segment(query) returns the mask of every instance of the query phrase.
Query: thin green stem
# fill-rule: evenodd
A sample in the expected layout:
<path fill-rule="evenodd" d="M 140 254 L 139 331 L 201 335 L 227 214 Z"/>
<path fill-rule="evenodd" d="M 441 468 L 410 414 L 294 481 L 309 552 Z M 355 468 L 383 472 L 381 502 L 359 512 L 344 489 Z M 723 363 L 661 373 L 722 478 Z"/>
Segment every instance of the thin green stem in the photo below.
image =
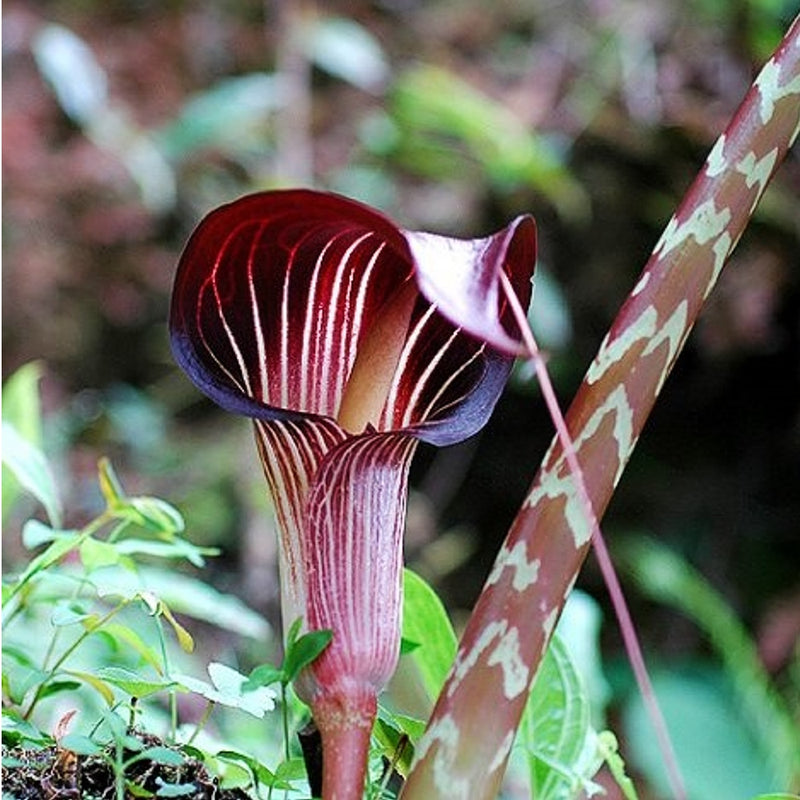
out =
<path fill-rule="evenodd" d="M 200 719 L 196 725 L 193 733 L 186 743 L 188 745 L 192 745 L 196 738 L 205 726 L 206 725 L 215 706 L 213 701 L 209 700 Z"/>
<path fill-rule="evenodd" d="M 125 600 L 112 609 L 94 625 L 89 629 L 84 630 L 61 655 L 56 661 L 50 670 L 49 680 L 86 639 L 94 633 L 104 625 L 125 607 L 129 604 L 130 601 Z M 37 689 L 28 708 L 22 715 L 23 719 L 28 720 L 39 701 L 46 685 L 48 681 L 44 681 Z"/>

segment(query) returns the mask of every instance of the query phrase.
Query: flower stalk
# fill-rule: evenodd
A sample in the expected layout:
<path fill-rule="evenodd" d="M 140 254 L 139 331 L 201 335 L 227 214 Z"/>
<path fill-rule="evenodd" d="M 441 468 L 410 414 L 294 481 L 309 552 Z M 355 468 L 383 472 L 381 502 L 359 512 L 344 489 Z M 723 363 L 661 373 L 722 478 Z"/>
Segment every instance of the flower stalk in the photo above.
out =
<path fill-rule="evenodd" d="M 771 178 L 800 130 L 800 17 L 793 22 L 780 46 L 761 72 L 659 240 L 638 281 L 615 320 L 565 417 L 596 518 L 601 518 L 656 399 L 706 299 Z M 556 437 L 548 451 L 496 561 L 461 640 L 454 667 L 436 705 L 402 796 L 408 800 L 446 798 L 490 799 L 497 794 L 531 684 L 564 603 L 591 544 L 591 526 L 583 512 L 563 447 Z"/>

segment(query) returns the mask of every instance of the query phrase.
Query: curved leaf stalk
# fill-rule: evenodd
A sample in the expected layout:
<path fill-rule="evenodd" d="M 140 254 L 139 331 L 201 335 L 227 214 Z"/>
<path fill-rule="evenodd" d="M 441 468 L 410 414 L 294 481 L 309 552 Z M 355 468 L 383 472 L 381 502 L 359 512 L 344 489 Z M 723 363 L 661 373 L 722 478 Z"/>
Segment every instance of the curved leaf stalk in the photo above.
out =
<path fill-rule="evenodd" d="M 601 518 L 655 401 L 706 299 L 774 172 L 800 130 L 800 16 L 756 80 L 660 238 L 642 274 L 601 345 L 565 418 L 597 518 Z M 564 451 L 555 438 L 499 554 L 463 636 L 454 666 L 435 708 L 404 791 L 403 798 L 492 798 L 497 794 L 531 684 L 561 610 L 591 544 L 591 525 L 584 515 Z"/>

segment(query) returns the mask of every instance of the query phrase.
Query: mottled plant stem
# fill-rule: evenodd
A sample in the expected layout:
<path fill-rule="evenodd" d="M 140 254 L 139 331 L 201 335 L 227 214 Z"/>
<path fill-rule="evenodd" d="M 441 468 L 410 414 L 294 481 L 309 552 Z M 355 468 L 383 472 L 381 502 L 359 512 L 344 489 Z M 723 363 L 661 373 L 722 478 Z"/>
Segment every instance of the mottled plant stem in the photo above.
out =
<path fill-rule="evenodd" d="M 779 48 L 761 72 L 659 240 L 641 276 L 616 318 L 565 417 L 595 514 L 601 518 L 656 399 L 706 299 L 773 174 L 800 130 L 800 16 L 791 26 Z M 531 684 L 564 603 L 574 583 L 591 542 L 591 526 L 585 517 L 564 450 L 555 438 L 501 550 L 464 633 L 452 672 L 439 698 L 404 791 L 405 800 L 491 799 L 497 794 Z"/>

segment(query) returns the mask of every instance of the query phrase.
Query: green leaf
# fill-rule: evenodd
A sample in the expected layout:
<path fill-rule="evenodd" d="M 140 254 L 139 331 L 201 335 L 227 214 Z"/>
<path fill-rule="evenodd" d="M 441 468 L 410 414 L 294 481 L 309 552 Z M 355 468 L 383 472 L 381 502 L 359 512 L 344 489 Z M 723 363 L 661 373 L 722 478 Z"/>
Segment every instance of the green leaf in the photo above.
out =
<path fill-rule="evenodd" d="M 77 535 L 64 534 L 64 536 L 55 540 L 41 553 L 29 562 L 27 567 L 19 577 L 12 589 L 12 595 L 21 589 L 31 578 L 59 561 L 74 548 L 81 538 Z"/>
<path fill-rule="evenodd" d="M 305 763 L 303 758 L 297 757 L 280 763 L 275 771 L 275 778 L 279 781 L 285 781 L 292 782 L 306 779 L 307 775 Z"/>
<path fill-rule="evenodd" d="M 99 755 L 102 751 L 102 747 L 87 736 L 73 733 L 68 733 L 59 740 L 59 744 L 61 748 L 71 751 L 79 755 L 92 756 Z"/>
<path fill-rule="evenodd" d="M 183 783 L 173 784 L 164 782 L 159 776 L 156 776 L 156 783 L 158 787 L 156 794 L 157 797 L 183 797 L 193 795 L 197 792 L 197 787 L 195 783 Z"/>
<path fill-rule="evenodd" d="M 185 762 L 184 756 L 178 751 L 162 746 L 155 746 L 144 749 L 136 756 L 136 760 L 148 760 L 154 763 L 170 766 L 182 766 Z"/>
<path fill-rule="evenodd" d="M 112 637 L 117 644 L 121 643 L 139 654 L 145 662 L 151 666 L 159 674 L 163 674 L 164 668 L 161 659 L 161 654 L 146 644 L 137 632 L 123 624 L 111 622 L 106 624 L 103 628 L 104 633 Z"/>
<path fill-rule="evenodd" d="M 38 747 L 49 746 L 53 744 L 53 737 L 42 732 L 27 720 L 23 719 L 18 709 L 3 707 L 2 712 L 2 740 L 4 745 L 13 746 L 26 742 Z"/>
<path fill-rule="evenodd" d="M 780 789 L 786 786 L 771 770 L 756 732 L 743 716 L 723 672 L 713 669 L 652 674 L 652 683 L 670 733 L 689 796 L 745 800 L 765 789 Z M 623 712 L 623 727 L 629 762 L 645 775 L 658 794 L 669 795 L 669 784 L 661 754 L 652 734 L 652 729 L 640 697 L 635 692 Z"/>
<path fill-rule="evenodd" d="M 39 694 L 39 698 L 43 699 L 65 692 L 73 692 L 80 688 L 81 684 L 79 681 L 69 680 L 50 680 L 44 687 Z M 46 678 L 50 678 L 49 673 Z"/>
<path fill-rule="evenodd" d="M 563 215 L 575 218 L 584 215 L 587 209 L 587 194 L 565 166 L 563 154 L 553 140 L 536 133 L 506 106 L 478 90 L 454 73 L 441 68 L 423 66 L 408 70 L 396 80 L 390 98 L 391 113 L 401 135 L 401 144 L 392 154 L 404 161 L 404 165 L 424 174 L 462 176 L 478 168 L 492 183 L 505 189 L 526 185 L 533 186 L 551 201 Z"/>
<path fill-rule="evenodd" d="M 246 682 L 243 687 L 243 691 L 249 691 L 284 681 L 284 673 L 282 669 L 271 664 L 264 664 L 258 666 L 252 670 Z"/>
<path fill-rule="evenodd" d="M 76 531 L 72 530 L 57 530 L 36 519 L 29 519 L 24 524 L 22 530 L 22 540 L 23 544 L 27 549 L 32 550 L 56 540 L 57 539 L 71 536 L 76 537 Z"/>
<path fill-rule="evenodd" d="M 130 780 L 126 780 L 125 787 L 128 794 L 135 798 L 151 798 L 156 796 L 154 793 Z"/>
<path fill-rule="evenodd" d="M 800 795 L 785 793 L 770 793 L 768 794 L 761 794 L 751 800 L 800 800 Z"/>
<path fill-rule="evenodd" d="M 178 510 L 162 499 L 148 496 L 130 497 L 126 494 L 119 479 L 108 458 L 101 458 L 98 465 L 98 481 L 108 509 L 116 518 L 126 520 L 143 528 L 159 533 L 170 535 L 182 532 L 185 526 L 182 516 Z"/>
<path fill-rule="evenodd" d="M 330 74 L 340 78 L 366 91 L 377 91 L 389 76 L 389 69 L 379 42 L 362 26 L 351 20 L 342 17 L 322 16 L 316 20 L 307 33 L 306 51 L 308 56 L 319 67 Z"/>
<path fill-rule="evenodd" d="M 130 507 L 137 516 L 136 522 L 144 527 L 157 533 L 174 534 L 181 533 L 186 527 L 182 516 L 176 508 L 160 498 L 145 496 L 129 498 L 126 510 Z"/>
<path fill-rule="evenodd" d="M 39 386 L 42 370 L 39 362 L 31 362 L 22 366 L 6 380 L 2 392 L 2 419 L 12 425 L 23 439 L 40 448 L 42 440 L 42 425 Z M 2 514 L 4 523 L 19 494 L 20 485 L 11 470 L 4 465 L 2 471 Z"/>
<path fill-rule="evenodd" d="M 129 599 L 140 595 L 145 587 L 155 596 L 164 600 L 172 611 L 199 619 L 228 631 L 262 641 L 270 636 L 271 629 L 264 617 L 251 610 L 235 596 L 221 593 L 208 584 L 190 576 L 168 569 L 152 566 L 139 565 L 136 575 L 112 566 L 92 575 L 92 581 L 101 596 L 119 596 Z"/>
<path fill-rule="evenodd" d="M 105 681 L 94 674 L 83 671 L 69 670 L 65 670 L 66 674 L 71 675 L 79 679 L 93 688 L 98 692 L 109 706 L 113 705 L 115 701 L 114 693 Z"/>
<path fill-rule="evenodd" d="M 454 660 L 457 648 L 457 637 L 443 604 L 432 588 L 420 576 L 405 568 L 403 591 L 403 638 L 408 641 L 422 644 L 410 652 L 410 657 L 417 666 L 422 678 L 424 686 L 431 702 L 438 697 Z"/>
<path fill-rule="evenodd" d="M 116 545 L 103 541 L 95 539 L 90 536 L 82 541 L 79 547 L 79 553 L 83 566 L 87 572 L 91 572 L 98 568 L 113 565 L 119 563 L 121 555 Z"/>
<path fill-rule="evenodd" d="M 260 762 L 251 756 L 234 750 L 221 750 L 215 755 L 218 759 L 245 765 L 256 783 L 282 790 L 290 790 L 293 788 L 291 784 L 285 780 L 279 780 L 276 775 Z"/>
<path fill-rule="evenodd" d="M 220 552 L 217 548 L 199 547 L 183 539 L 176 537 L 166 542 L 131 538 L 122 540 L 115 545 L 119 553 L 127 555 L 149 555 L 161 558 L 183 558 L 199 568 L 205 565 L 204 555 L 214 556 Z"/>
<path fill-rule="evenodd" d="M 554 635 L 537 674 L 519 729 L 518 741 L 527 750 L 531 793 L 538 800 L 552 800 L 576 797 L 580 791 L 593 788 L 590 779 L 597 771 L 603 761 L 598 752 L 596 735 L 590 725 L 590 706 L 588 697 L 566 647 L 558 636 Z"/>
<path fill-rule="evenodd" d="M 81 623 L 92 616 L 84 607 L 80 602 L 69 599 L 60 599 L 56 603 L 51 614 L 51 624 L 57 627 L 65 627 L 74 624 Z"/>
<path fill-rule="evenodd" d="M 790 785 L 792 776 L 800 774 L 800 730 L 784 700 L 774 688 L 761 660 L 756 643 L 723 596 L 698 572 L 676 553 L 653 540 L 641 538 L 625 542 L 615 548 L 615 557 L 624 569 L 632 575 L 643 593 L 684 613 L 705 632 L 721 660 L 734 692 L 742 721 L 753 733 L 753 737 L 773 777 L 773 785 L 780 787 Z"/>
<path fill-rule="evenodd" d="M 22 487 L 34 496 L 43 505 L 51 523 L 57 527 L 61 525 L 62 511 L 61 503 L 54 478 L 43 452 L 35 445 L 24 438 L 13 425 L 4 421 L 2 425 L 2 461 L 11 471 Z"/>
<path fill-rule="evenodd" d="M 424 721 L 392 712 L 379 703 L 378 714 L 373 732 L 374 737 L 382 748 L 382 756 L 386 758 L 403 777 L 407 777 L 413 760 L 416 744 L 424 732 L 426 725 Z"/>
<path fill-rule="evenodd" d="M 97 672 L 98 677 L 109 684 L 118 687 L 131 696 L 141 698 L 172 687 L 176 686 L 176 681 L 164 678 L 160 679 L 147 679 L 140 676 L 138 672 L 119 667 L 101 667 Z"/>
<path fill-rule="evenodd" d="M 319 630 L 309 632 L 295 639 L 291 635 L 297 623 L 297 620 L 291 629 L 283 666 L 283 675 L 286 683 L 292 682 L 303 668 L 309 665 L 322 653 L 332 640 L 334 634 L 329 630 Z"/>
<path fill-rule="evenodd" d="M 245 688 L 248 681 L 247 677 L 235 670 L 220 663 L 212 662 L 207 668 L 213 684 L 182 674 L 173 675 L 174 679 L 186 689 L 202 696 L 214 703 L 242 710 L 258 718 L 263 718 L 266 712 L 275 708 L 275 692 L 265 687 L 249 690 Z"/>

